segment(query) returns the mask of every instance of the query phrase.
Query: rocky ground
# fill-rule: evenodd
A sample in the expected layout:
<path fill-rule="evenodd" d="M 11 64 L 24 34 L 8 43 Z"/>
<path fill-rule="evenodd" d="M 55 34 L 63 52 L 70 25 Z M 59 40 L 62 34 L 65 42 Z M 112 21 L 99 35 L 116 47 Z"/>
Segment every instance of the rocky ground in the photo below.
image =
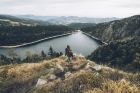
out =
<path fill-rule="evenodd" d="M 140 78 L 139 80 L 140 74 L 138 73 L 129 73 L 125 72 L 105 66 L 96 64 L 97 63 L 87 60 L 84 56 L 78 55 L 69 63 L 67 61 L 67 57 L 63 56 L 59 57 L 60 58 L 55 58 L 51 60 L 45 60 L 39 63 L 30 63 L 18 64 L 2 66 L 0 68 L 0 93 L 140 93 Z"/>

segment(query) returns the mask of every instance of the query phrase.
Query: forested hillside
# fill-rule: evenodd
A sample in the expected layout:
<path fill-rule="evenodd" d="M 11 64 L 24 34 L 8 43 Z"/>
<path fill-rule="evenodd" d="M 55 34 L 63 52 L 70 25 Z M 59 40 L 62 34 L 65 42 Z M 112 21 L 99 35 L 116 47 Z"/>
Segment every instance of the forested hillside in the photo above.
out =
<path fill-rule="evenodd" d="M 90 55 L 87 57 L 91 60 L 94 60 L 95 61 L 99 64 L 106 64 L 113 67 L 117 67 L 117 68 L 129 71 L 140 71 L 140 38 L 136 38 L 138 39 L 134 39 L 124 42 L 112 42 L 106 46 L 102 46 L 99 48 L 94 52 Z"/>
<path fill-rule="evenodd" d="M 97 24 L 94 23 L 72 23 L 68 25 L 70 28 L 78 30 L 79 29 L 87 27 L 90 27 Z"/>
<path fill-rule="evenodd" d="M 66 33 L 71 32 L 71 29 L 69 27 L 60 25 L 50 25 L 48 26 L 4 26 L 0 27 L 0 44 L 1 46 L 8 45 L 14 45 L 26 43 L 32 42 L 36 40 L 42 39 L 48 37 L 56 35 L 58 35 Z"/>
<path fill-rule="evenodd" d="M 129 40 L 136 37 L 140 36 L 140 15 L 135 15 L 137 16 L 134 16 L 120 20 L 118 20 L 110 22 L 98 24 L 98 25 L 85 28 L 84 28 L 81 30 L 89 33 L 105 42 L 109 42 L 119 40 L 123 41 L 122 40 L 126 41 L 124 40 Z"/>
<path fill-rule="evenodd" d="M 40 21 L 28 19 L 24 18 L 25 19 L 17 17 L 8 15 L 0 15 L 0 34 L 1 32 L 0 37 L 0 46 L 16 45 L 20 44 L 32 42 L 36 40 L 42 39 L 48 37 L 56 35 L 65 34 L 63 33 L 67 33 L 72 30 L 69 27 L 61 25 L 52 25 L 49 23 L 44 21 Z"/>
<path fill-rule="evenodd" d="M 97 62 L 97 63 L 106 64 L 115 67 L 123 69 L 129 71 L 139 71 L 140 69 L 140 37 L 139 39 L 140 33 L 140 16 L 138 15 L 116 21 L 112 21 L 112 22 L 98 24 L 95 26 L 93 26 L 81 29 L 85 32 L 89 33 L 94 36 L 102 40 L 103 41 L 108 43 L 108 45 L 101 46 L 100 48 L 99 48 L 94 52 L 90 55 L 87 57 L 91 60 L 93 60 Z"/>

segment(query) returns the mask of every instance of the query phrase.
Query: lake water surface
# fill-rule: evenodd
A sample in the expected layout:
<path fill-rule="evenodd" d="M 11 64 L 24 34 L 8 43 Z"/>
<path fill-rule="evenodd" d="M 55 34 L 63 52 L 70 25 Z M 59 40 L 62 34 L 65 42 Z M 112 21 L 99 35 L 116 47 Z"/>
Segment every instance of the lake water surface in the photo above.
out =
<path fill-rule="evenodd" d="M 85 35 L 81 32 L 76 32 L 72 34 L 67 36 L 56 38 L 49 40 L 44 41 L 36 44 L 23 47 L 8 49 L 0 48 L 0 54 L 6 55 L 7 56 L 14 52 L 16 54 L 20 57 L 24 58 L 25 57 L 30 53 L 33 54 L 40 54 L 42 50 L 46 53 L 48 53 L 49 47 L 52 46 L 54 50 L 58 52 L 63 52 L 64 54 L 66 46 L 69 45 L 70 45 L 71 48 L 74 53 L 81 54 L 85 56 L 89 55 L 91 53 L 100 46 L 99 45 L 99 44 L 91 38 Z"/>

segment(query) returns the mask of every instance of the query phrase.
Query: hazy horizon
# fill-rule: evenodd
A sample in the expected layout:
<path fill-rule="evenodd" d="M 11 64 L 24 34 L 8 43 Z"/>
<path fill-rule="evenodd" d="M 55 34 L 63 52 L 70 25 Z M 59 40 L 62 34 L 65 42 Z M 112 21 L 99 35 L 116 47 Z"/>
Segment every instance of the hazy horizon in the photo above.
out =
<path fill-rule="evenodd" d="M 140 14 L 140 0 L 119 0 L 0 0 L 0 14 L 17 15 L 27 15 L 46 16 L 70 16 L 87 17 L 104 18 L 108 17 L 109 18 L 111 17 L 122 18 Z"/>

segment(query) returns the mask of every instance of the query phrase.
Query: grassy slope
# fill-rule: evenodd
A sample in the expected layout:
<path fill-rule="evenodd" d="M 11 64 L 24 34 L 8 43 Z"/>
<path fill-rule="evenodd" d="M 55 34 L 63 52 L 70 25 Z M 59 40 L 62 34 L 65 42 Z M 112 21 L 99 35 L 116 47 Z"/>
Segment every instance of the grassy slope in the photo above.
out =
<path fill-rule="evenodd" d="M 2 66 L 0 68 L 0 93 L 24 93 L 28 91 L 28 92 L 33 93 L 140 93 L 140 81 L 139 76 L 140 76 L 137 72 L 136 74 L 128 73 L 115 69 L 110 68 L 106 66 L 100 66 L 103 68 L 99 71 L 97 71 L 92 68 L 96 65 L 95 63 L 85 59 L 84 57 L 78 56 L 77 55 L 76 60 L 74 60 L 72 64 L 68 64 L 66 61 L 66 57 L 61 57 L 50 60 L 45 60 L 39 63 L 28 63 L 12 65 Z M 46 84 L 38 87 L 35 87 L 36 81 L 37 83 L 38 78 L 42 78 L 46 80 L 49 74 L 53 74 L 58 76 L 55 80 L 50 81 Z M 59 71 L 58 64 L 63 67 L 64 71 L 63 72 L 65 73 L 69 71 L 72 73 L 68 78 L 64 78 L 63 76 L 59 76 L 59 75 L 61 71 Z M 52 72 L 50 71 L 53 67 L 54 71 Z"/>

